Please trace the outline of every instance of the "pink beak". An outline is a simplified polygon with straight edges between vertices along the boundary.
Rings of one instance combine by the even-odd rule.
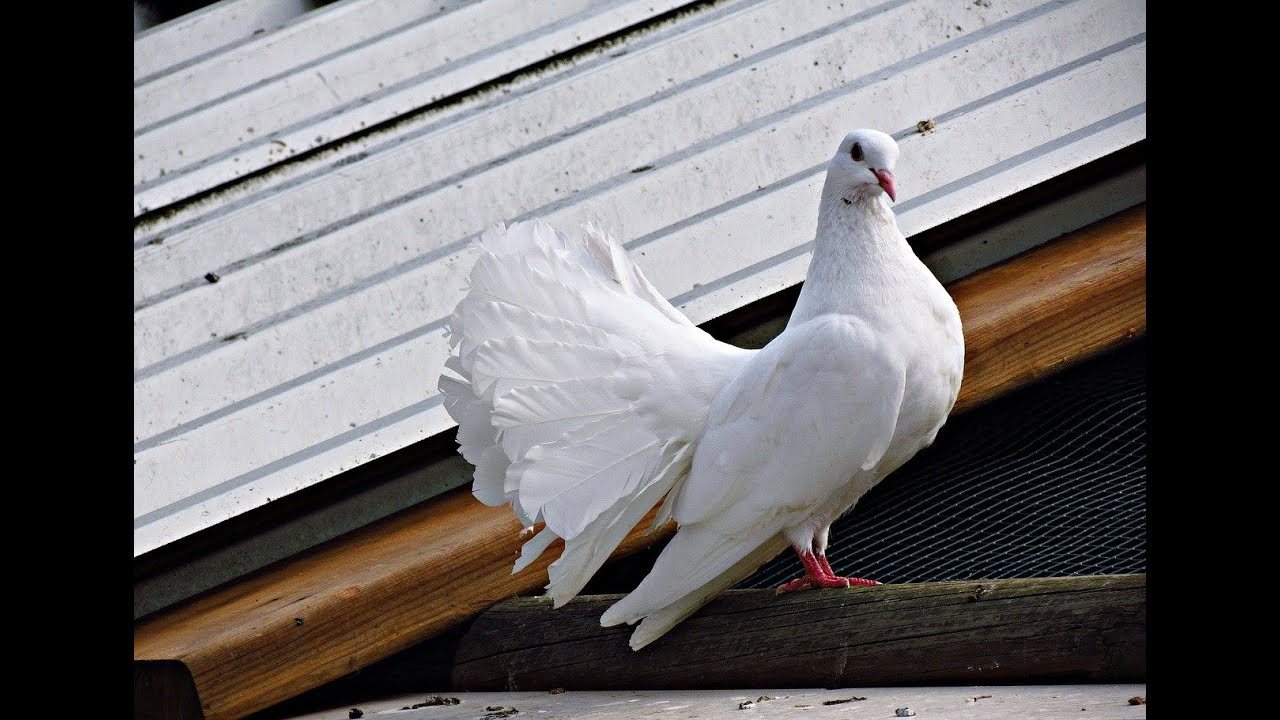
[[[883,169],[871,170],[878,180],[879,184],[892,201],[896,201],[894,182],[894,176],[890,171]]]

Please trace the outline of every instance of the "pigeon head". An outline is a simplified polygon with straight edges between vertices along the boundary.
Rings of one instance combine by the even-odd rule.
[[[829,165],[828,173],[831,179],[840,183],[841,187],[856,196],[867,197],[882,191],[892,200],[896,200],[893,171],[899,154],[898,145],[890,135],[872,129],[858,129],[846,135]]]

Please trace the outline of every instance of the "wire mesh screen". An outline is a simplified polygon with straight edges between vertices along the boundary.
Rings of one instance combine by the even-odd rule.
[[[875,579],[888,583],[1146,572],[1146,442],[1145,341],[1099,358],[952,419],[929,447],[875,488],[832,527],[828,558],[837,574]],[[745,588],[771,587],[800,575],[802,568],[790,550],[738,585]]]

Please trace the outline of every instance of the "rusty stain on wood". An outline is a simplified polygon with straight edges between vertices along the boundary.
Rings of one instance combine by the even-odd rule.
[[[520,550],[520,524],[505,507],[487,508],[463,487],[136,623],[135,660],[179,660],[189,669],[208,720],[241,718],[397,653],[480,613],[495,602],[539,591],[547,581],[546,567],[564,547],[560,540],[534,564],[514,576],[509,572]],[[955,410],[966,410],[1092,356],[1145,331],[1145,208],[1143,204],[949,286],[966,325],[966,375]],[[672,525],[646,535],[651,512],[623,542],[614,557],[625,556],[670,536]]]

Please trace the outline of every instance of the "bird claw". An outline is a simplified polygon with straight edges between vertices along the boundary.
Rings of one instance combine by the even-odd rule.
[[[878,585],[883,584],[878,581],[860,578],[853,578],[834,576],[828,577],[801,577],[783,584],[776,589],[775,594],[781,594],[808,589],[834,589]]]
[[[869,579],[857,578],[839,578],[848,582],[848,587],[881,585],[881,582]]]
[[[778,586],[775,592],[776,595],[812,588],[813,584],[811,579],[806,577],[801,577]]]

